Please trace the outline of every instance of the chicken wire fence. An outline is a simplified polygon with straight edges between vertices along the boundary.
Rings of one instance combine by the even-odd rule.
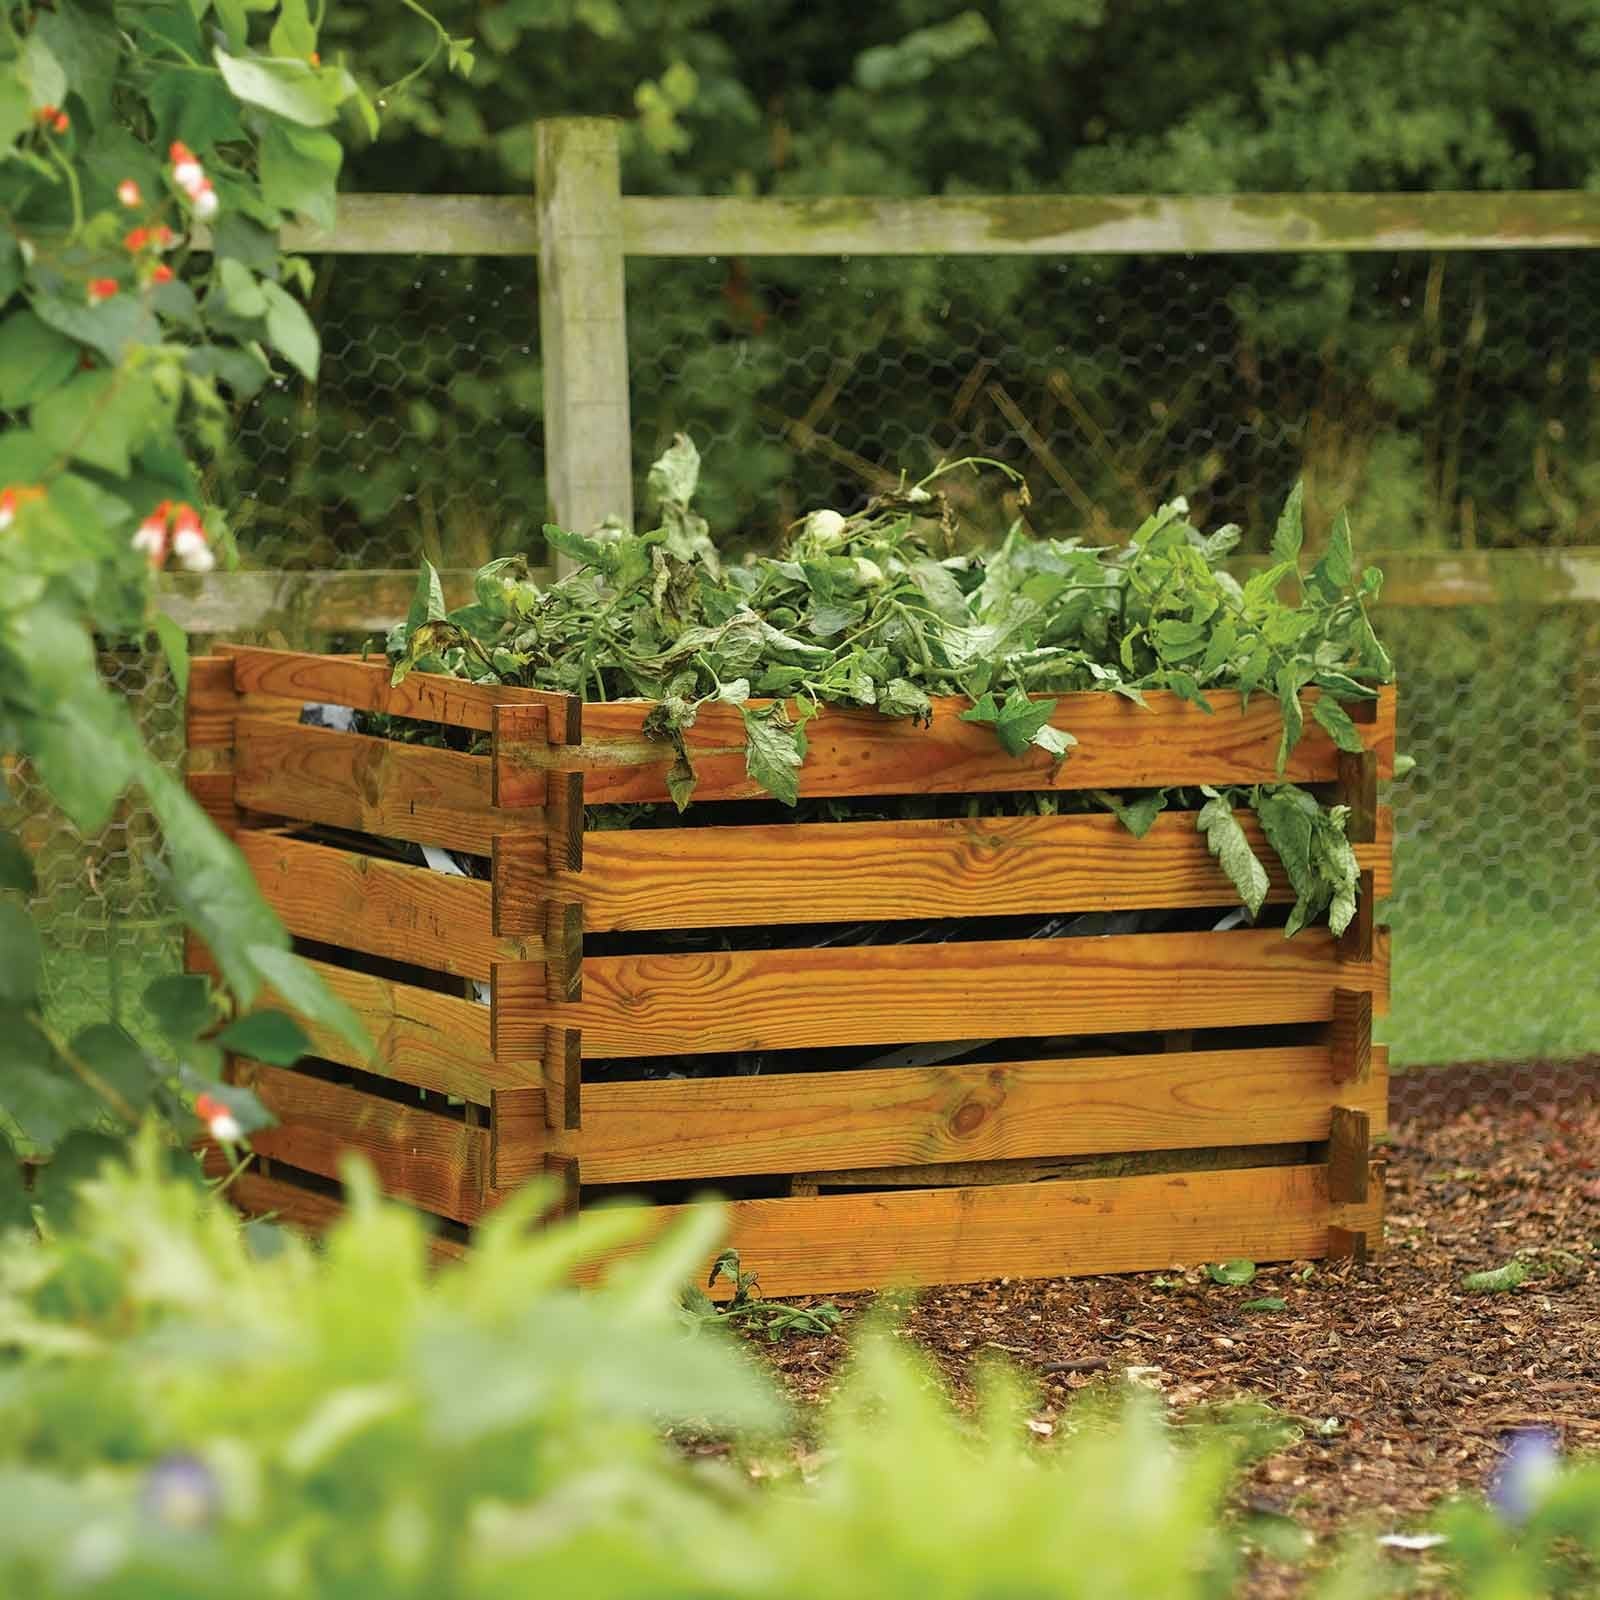
[[[1291,482],[1305,473],[1312,542],[1339,506],[1350,507],[1360,550],[1593,545],[1600,463],[1600,258],[1584,252],[1518,252],[1434,255],[630,260],[626,274],[638,503],[648,462],[682,428],[704,456],[700,505],[725,545],[770,548],[793,518],[822,504],[849,511],[898,478],[971,453],[1001,459],[1026,478],[1028,502],[997,472],[946,479],[974,545],[1022,514],[1041,533],[1117,539],[1161,501],[1182,493],[1204,526],[1237,520],[1257,550]],[[1546,1060],[1600,1051],[1600,609],[1552,606],[1385,608],[1380,624],[1401,670],[1401,744],[1419,767],[1391,796],[1397,815],[1392,1047],[1395,1066]],[[246,566],[279,569],[470,566],[516,549],[540,556],[544,489],[536,282],[526,259],[326,257],[313,295],[325,353],[319,382],[276,381],[241,409],[234,446],[208,487],[229,507]],[[74,1014],[175,964],[179,945],[151,869],[160,842],[136,804],[97,839],[79,839],[23,788],[51,929],[53,1002]],[[124,654],[108,666],[165,752],[181,745],[177,694],[151,658]],[[1506,1066],[1499,1081],[1536,1096],[1541,1076]]]

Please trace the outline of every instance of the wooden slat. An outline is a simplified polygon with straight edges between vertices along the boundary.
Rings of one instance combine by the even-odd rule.
[[[270,1176],[249,1169],[233,1180],[225,1195],[246,1217],[268,1218],[312,1236],[321,1235],[343,1217],[344,1207],[341,1199],[294,1182],[291,1177]],[[435,1265],[466,1258],[468,1247],[454,1238],[436,1233],[427,1239],[428,1254]],[[220,1151],[207,1151],[204,1164],[208,1177],[225,1177],[231,1165]]]
[[[540,937],[496,939],[491,932],[491,884],[368,857],[264,831],[245,831],[237,841],[269,904],[295,936],[483,981],[497,961],[531,962],[543,972],[545,941]]]
[[[522,1062],[497,1059],[490,1050],[488,1008],[460,998],[390,979],[357,972],[315,959],[307,963],[332,994],[354,1009],[376,1047],[371,1058],[356,1050],[337,1031],[304,1018],[299,1019],[311,1038],[313,1056],[483,1106],[492,1105],[495,1094],[509,1091],[537,1091],[543,1080],[541,1049]],[[209,956],[192,941],[191,970],[216,972]],[[261,996],[261,1006],[293,1010],[270,988]]]
[[[960,720],[969,703],[959,698],[938,698],[928,728],[873,712],[826,707],[807,725],[808,755],[799,775],[800,793],[810,796],[1145,787],[1275,781],[1281,722],[1276,702],[1257,694],[1243,713],[1237,693],[1212,694],[1210,716],[1166,691],[1152,691],[1147,711],[1109,693],[1059,695],[1051,724],[1074,733],[1080,743],[1059,766],[1042,750],[1019,759],[1004,752],[991,729]],[[584,772],[586,803],[667,802],[672,749],[642,733],[650,702],[630,700],[588,705],[582,746],[529,754],[529,759]],[[706,705],[684,737],[698,776],[697,800],[759,797],[765,792],[746,775],[743,726],[737,706]],[[1282,775],[1295,782],[1332,782],[1338,777],[1337,751],[1326,733],[1307,716],[1307,730]],[[1395,697],[1392,688],[1383,690],[1373,722],[1359,724],[1363,741],[1378,754],[1380,776],[1393,773]]]
[[[221,655],[192,658],[185,707],[185,771],[188,790],[220,829],[231,836],[239,828],[240,816],[235,791],[235,725],[239,707],[230,660]]]
[[[1359,876],[1359,887],[1355,914],[1338,941],[1340,961],[1353,964],[1370,964],[1375,958],[1375,872],[1364,867]]]
[[[1108,255],[1490,250],[1592,248],[1600,243],[1600,202],[1583,191],[1439,192],[1424,193],[1264,193],[1183,196],[1125,195],[627,197],[623,202],[624,247],[634,256]]]
[[[244,715],[237,720],[236,785],[240,803],[253,811],[486,855],[502,833],[543,828],[543,811],[520,812],[514,820],[493,806],[490,795],[490,764],[485,757],[307,726],[288,726],[274,719]]]
[[[737,1201],[730,1204],[730,1242],[760,1274],[763,1293],[782,1295],[1016,1278],[1145,1271],[1237,1258],[1266,1262],[1321,1256],[1333,1225],[1376,1231],[1381,1227],[1381,1185],[1365,1206],[1335,1206],[1328,1197],[1325,1167],[1318,1165],[989,1186]],[[666,1206],[651,1212],[652,1232],[680,1220],[684,1207]]]
[[[1587,191],[1548,190],[1403,193],[1268,193],[1180,196],[1141,195],[857,196],[624,196],[621,202],[624,249],[631,256],[952,254],[1020,255],[1550,249],[1600,245],[1600,209]],[[534,256],[540,247],[538,214],[531,197],[498,195],[341,194],[334,229],[293,222],[282,231],[283,248],[303,253]],[[210,247],[202,230],[196,248]]]
[[[483,1211],[489,1164],[489,1130],[288,1069],[237,1058],[230,1064],[231,1081],[252,1089],[278,1122],[250,1136],[257,1154],[324,1177],[338,1178],[342,1158],[354,1152],[371,1163],[386,1193],[439,1215],[470,1223]]]
[[[1356,980],[1358,986],[1370,983],[1374,1016],[1388,1016],[1390,1009],[1392,953],[1392,930],[1386,925],[1377,925],[1374,930],[1373,945],[1373,960],[1369,970],[1370,977],[1364,975]]]
[[[526,875],[538,888],[582,905],[589,931],[659,929],[866,920],[1226,905],[1235,894],[1188,814],[1166,814],[1138,841],[1111,815],[1091,815],[598,831],[585,836],[585,870],[544,879],[533,862]],[[1377,895],[1390,893],[1392,814],[1385,808],[1377,843],[1355,847],[1361,864],[1373,867]],[[1271,878],[1270,901],[1289,902],[1294,894],[1252,814],[1238,817]]]
[[[505,980],[531,969],[499,967],[492,1000],[504,1041],[519,1058],[527,1031],[548,1024],[580,1028],[584,1059],[1056,1034],[1152,1031],[1168,1028],[1330,1021],[1335,987],[1377,982],[1373,970],[1339,965],[1326,929],[1307,930],[1288,941],[1275,928],[1221,933],[1136,934],[1084,939],[988,941],[940,945],[883,945],[585,958],[582,1002],[561,1007],[540,1006],[537,985]]]
[[[561,743],[569,708],[577,704],[572,696],[497,685],[483,685],[431,674],[411,673],[397,688],[389,685],[390,669],[385,661],[228,645],[220,647],[233,661],[236,687],[241,695],[262,695],[295,701],[335,703],[358,709],[490,732],[495,704],[543,705],[551,717],[551,739]]]
[[[828,1071],[626,1083],[585,1082],[581,1132],[548,1131],[533,1093],[507,1094],[502,1101],[523,1114],[502,1120],[493,1180],[501,1188],[537,1175],[546,1151],[563,1149],[581,1158],[585,1182],[594,1184],[1112,1153],[1325,1140],[1331,1135],[1330,1059],[1327,1048],[1300,1047],[1044,1060],[969,1066]],[[1386,1127],[1387,1073],[1381,1068],[1343,1094],[1343,1102],[1368,1112],[1377,1131]]]
[[[1372,1069],[1373,1049],[1372,1037],[1373,995],[1370,991],[1341,987],[1335,989],[1333,1014],[1328,1033],[1331,1075],[1336,1083],[1360,1083],[1367,1079]]]

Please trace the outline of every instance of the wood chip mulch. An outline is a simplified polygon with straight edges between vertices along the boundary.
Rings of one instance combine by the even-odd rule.
[[[1355,1522],[1379,1533],[1414,1527],[1441,1496],[1485,1487],[1509,1429],[1540,1424],[1558,1431],[1568,1452],[1600,1452],[1600,1096],[1588,1095],[1534,1109],[1483,1105],[1440,1120],[1398,1120],[1389,1146],[1387,1255],[1378,1263],[1264,1266],[1248,1287],[1220,1286],[1198,1271],[1071,1280],[1001,1281],[925,1292],[910,1314],[907,1333],[928,1347],[959,1393],[966,1391],[973,1361],[1002,1354],[1036,1378],[1041,1396],[1038,1418],[1049,1425],[1079,1389],[1137,1379],[1158,1388],[1177,1413],[1247,1397],[1301,1421],[1305,1436],[1258,1462],[1241,1492],[1242,1506],[1286,1514],[1319,1536]],[[827,1398],[848,1339],[795,1337],[765,1350],[794,1397],[807,1404]],[[1503,1265],[1516,1258],[1534,1273],[1511,1293],[1467,1293],[1462,1275]],[[1245,1312],[1244,1303],[1269,1296],[1287,1301],[1285,1311]],[[835,1299],[851,1318],[871,1302],[869,1295]]]

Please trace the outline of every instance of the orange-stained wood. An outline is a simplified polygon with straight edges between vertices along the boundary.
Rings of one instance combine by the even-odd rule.
[[[805,1072],[648,1082],[584,1084],[581,1131],[547,1127],[536,1091],[510,1091],[499,1098],[493,1185],[501,1188],[537,1175],[548,1150],[565,1150],[580,1157],[585,1181],[593,1184],[1100,1154],[1326,1140],[1331,1132],[1330,1062],[1326,1047],[1294,1047],[1030,1061],[986,1065]],[[1378,1051],[1379,1069],[1343,1095],[1343,1102],[1368,1114],[1375,1132],[1386,1126],[1386,1054]]]
[[[269,1176],[251,1168],[233,1179],[225,1195],[245,1216],[274,1220],[309,1235],[320,1235],[341,1220],[345,1211],[341,1199],[293,1181],[293,1175],[280,1165],[274,1170],[282,1176]],[[427,1240],[428,1255],[435,1265],[466,1258],[469,1247],[455,1238],[436,1233]],[[233,1164],[223,1152],[212,1146],[203,1151],[203,1163],[208,1177],[217,1178],[228,1177]]]
[[[583,1059],[1038,1035],[1121,1032],[1332,1020],[1334,986],[1357,987],[1381,981],[1378,970],[1338,964],[1329,932],[1319,927],[1287,940],[1275,929],[915,945],[882,945],[585,958],[581,1002],[541,1007],[531,967],[514,963],[497,966],[492,998],[502,1055],[525,1060],[528,1030],[547,1023],[581,1029]]]
[[[544,1074],[538,1053],[525,1064],[498,1061],[489,1050],[489,1008],[456,997],[390,979],[359,973],[317,959],[306,963],[335,996],[353,1008],[375,1044],[376,1054],[367,1058],[331,1028],[300,1018],[310,1037],[314,1056],[480,1105],[489,1106],[496,1093],[509,1090],[538,1092]],[[208,954],[191,940],[190,970],[216,973]],[[293,1010],[270,989],[261,996],[260,1006]]]
[[[237,790],[241,804],[253,811],[488,856],[498,835],[513,831],[538,831],[545,823],[541,810],[508,818],[491,804],[488,758],[313,727],[289,725],[253,714],[238,718],[236,753]]]
[[[1275,701],[1257,694],[1242,714],[1237,693],[1211,693],[1214,714],[1208,715],[1166,691],[1153,691],[1146,711],[1110,693],[1060,695],[1051,723],[1073,733],[1081,742],[1058,767],[1043,750],[1019,759],[1005,753],[990,729],[960,720],[969,703],[957,698],[936,699],[930,727],[863,711],[826,707],[807,725],[808,754],[799,775],[800,793],[809,796],[1091,788],[1126,788],[1275,781],[1281,722]],[[575,749],[526,752],[525,760],[586,772],[586,803],[666,802],[671,748],[642,734],[649,701],[619,701],[585,706],[585,742]],[[764,792],[746,775],[743,726],[736,706],[705,705],[685,737],[698,777],[697,800],[760,797]],[[1295,782],[1336,782],[1339,753],[1323,730],[1307,716],[1306,731],[1283,776]],[[1380,776],[1393,772],[1395,699],[1392,689],[1385,689],[1374,707],[1374,721],[1358,724],[1363,740],[1377,752]]]
[[[241,817],[235,791],[235,726],[239,704],[233,681],[231,662],[224,656],[205,656],[192,659],[185,708],[185,781],[192,796],[222,832],[232,836],[239,828]]]
[[[250,1137],[256,1154],[325,1177],[338,1178],[344,1156],[357,1153],[371,1163],[385,1191],[433,1213],[469,1223],[483,1211],[489,1164],[489,1130],[340,1084],[245,1059],[235,1059],[228,1070],[234,1083],[251,1088],[278,1121]]]
[[[1188,813],[1161,815],[1143,840],[1136,840],[1113,815],[1089,815],[668,828],[592,832],[585,837],[584,869],[545,880],[535,843],[526,847],[527,865],[507,861],[508,897],[552,893],[583,905],[589,931],[656,929],[1221,905],[1232,904],[1235,894]],[[1389,894],[1393,813],[1384,809],[1377,842],[1356,847],[1361,863],[1374,869],[1375,893]],[[1271,902],[1289,902],[1294,894],[1252,814],[1238,816],[1272,880]]]
[[[238,842],[268,902],[294,935],[483,981],[496,961],[535,962],[543,972],[545,945],[542,937],[496,939],[491,932],[490,883],[382,860],[271,833],[245,831]]]
[[[930,1190],[897,1190],[812,1197],[734,1201],[729,1207],[729,1243],[760,1270],[762,1292],[783,1295],[1015,1278],[1145,1271],[1237,1257],[1266,1262],[1322,1256],[1334,1225],[1377,1235],[1381,1227],[1381,1176],[1364,1206],[1336,1206],[1328,1196],[1325,1166],[1293,1166]],[[680,1220],[685,1208],[665,1205],[652,1211],[650,1236]]]
[[[581,703],[574,696],[498,685],[482,685],[438,675],[411,673],[397,686],[390,686],[390,669],[385,661],[227,645],[220,648],[233,660],[235,684],[241,694],[271,696],[303,702],[328,702],[365,710],[489,732],[495,704],[542,706],[549,716],[551,743],[574,743],[581,730]]]

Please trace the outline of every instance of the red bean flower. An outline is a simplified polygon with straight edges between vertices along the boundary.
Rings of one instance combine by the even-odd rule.
[[[174,276],[172,268],[164,263],[160,263],[153,268],[149,275],[149,281],[151,285],[161,285],[172,281]]]
[[[172,540],[172,551],[185,571],[206,572],[215,567],[215,556],[210,547],[200,516],[192,506],[183,503],[177,509]]]
[[[152,231],[148,227],[140,226],[131,230],[124,236],[123,243],[125,249],[132,253],[137,253],[148,247],[152,241]]]
[[[29,502],[42,500],[46,491],[39,485],[11,485],[0,491],[0,533],[12,526],[20,509]]]
[[[163,501],[142,521],[131,540],[132,548],[145,555],[151,566],[158,569],[164,565],[168,554],[168,523],[171,506],[171,501]]]
[[[225,1143],[237,1142],[243,1135],[242,1127],[227,1106],[215,1097],[203,1092],[197,1096],[195,1103],[196,1114],[204,1121],[212,1138]]]
[[[142,203],[142,193],[139,186],[135,180],[129,178],[123,180],[118,184],[116,192],[118,201],[125,207],[131,209],[139,207]]]
[[[174,141],[169,148],[173,182],[188,198],[197,218],[202,221],[209,220],[217,214],[219,203],[215,190],[200,161],[183,141]]]
[[[100,304],[116,296],[119,291],[119,285],[116,279],[108,277],[99,277],[89,280],[87,287],[87,300],[91,306]]]

